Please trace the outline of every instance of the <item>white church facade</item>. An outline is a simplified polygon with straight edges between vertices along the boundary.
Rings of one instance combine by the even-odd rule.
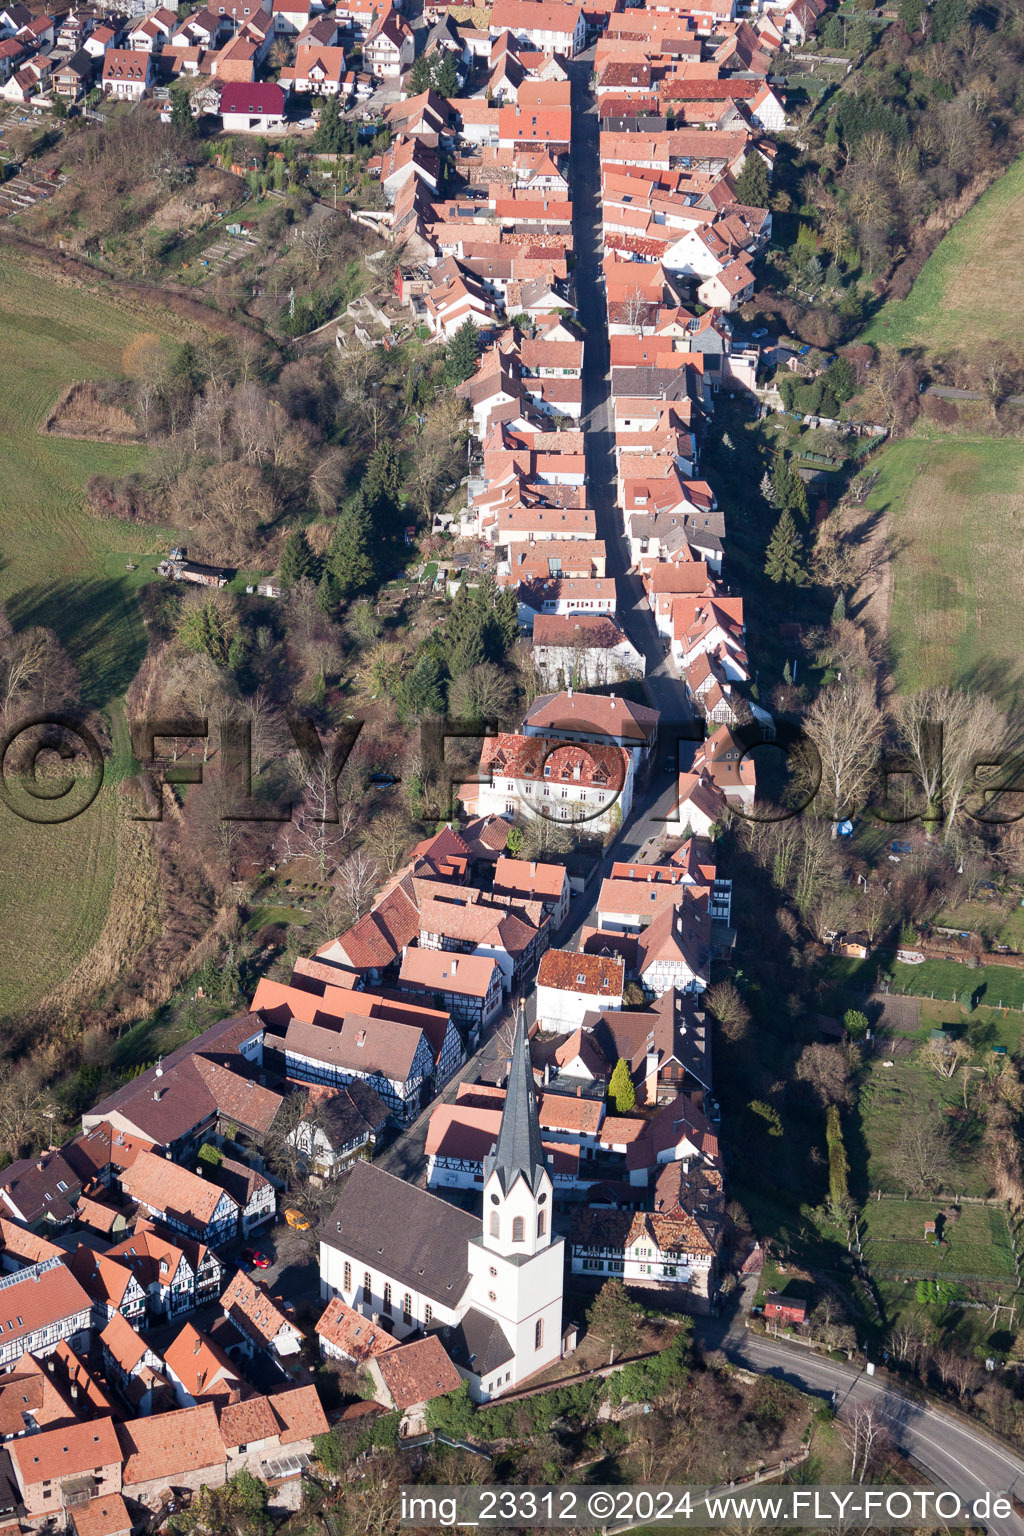
[[[435,1332],[478,1403],[516,1387],[561,1356],[564,1242],[552,1234],[553,1185],[541,1139],[528,1043],[521,1025],[516,1040],[498,1138],[483,1164],[483,1220],[364,1161],[354,1167],[320,1236],[321,1295],[326,1300],[339,1295],[347,1305],[380,1323],[399,1340]]]

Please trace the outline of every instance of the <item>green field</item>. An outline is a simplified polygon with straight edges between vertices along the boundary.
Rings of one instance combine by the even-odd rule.
[[[1002,347],[1017,333],[1024,304],[1024,269],[1007,255],[1019,246],[1024,228],[1024,157],[1018,159],[952,228],[924,265],[907,299],[885,303],[863,333],[862,340],[933,352],[956,351],[984,357],[991,346]]]
[[[964,1204],[957,1219],[947,1221],[943,1228],[943,1242],[939,1247],[924,1239],[925,1224],[949,1208],[933,1201],[869,1200],[862,1212],[861,1239],[866,1263],[874,1274],[890,1278],[908,1276],[998,1280],[1014,1274],[1010,1237],[1004,1212],[998,1207]]]
[[[165,553],[170,535],[160,530],[88,517],[83,513],[83,490],[91,475],[126,473],[142,464],[144,449],[69,440],[43,435],[39,429],[61,391],[73,380],[118,374],[124,345],[139,331],[159,329],[159,322],[144,320],[108,302],[16,266],[6,254],[0,253],[0,324],[4,339],[3,387],[0,391],[0,474],[5,491],[0,504],[0,598],[18,626],[38,623],[54,629],[73,657],[82,678],[85,703],[103,708],[122,695],[144,655],[145,641],[131,580],[123,567],[129,555]]]
[[[134,593],[152,575],[153,559],[129,575],[125,562],[164,551],[169,537],[158,530],[90,518],[83,510],[83,488],[93,473],[124,473],[141,464],[145,450],[49,437],[39,430],[59,394],[73,380],[117,374],[125,345],[138,330],[170,330],[169,317],[147,318],[19,265],[0,251],[0,327],[3,337],[3,375],[0,395],[0,598],[17,626],[41,624],[54,629],[78,666],[85,704],[111,711],[116,736],[120,730],[117,705],[145,653],[145,634]],[[66,825],[47,828],[23,822],[0,807],[4,878],[0,884],[0,1015],[26,1007],[59,986],[98,938],[108,911],[116,864],[115,796],[105,789],[89,811]]]
[[[1018,698],[1024,678],[1024,559],[1020,536],[1024,511],[1024,442],[987,439],[933,439],[915,436],[885,448],[875,463],[880,475],[866,503],[870,511],[890,515],[894,561],[889,643],[898,686],[904,691],[936,684],[973,683],[1006,704]]]

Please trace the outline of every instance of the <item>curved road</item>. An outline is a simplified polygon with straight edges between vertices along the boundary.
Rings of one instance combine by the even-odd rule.
[[[696,1322],[695,1334],[705,1349],[721,1348],[733,1363],[755,1371],[775,1375],[812,1394],[838,1393],[837,1412],[852,1406],[871,1406],[886,1427],[894,1444],[940,1488],[950,1488],[970,1502],[986,1493],[1004,1495],[1015,1488],[1024,1495],[1024,1456],[1019,1456],[961,1420],[928,1403],[913,1401],[881,1378],[803,1347],[746,1331],[739,1315],[728,1321],[713,1319]],[[1024,1536],[1024,1521],[1013,1514],[1005,1519],[978,1520],[995,1536]]]

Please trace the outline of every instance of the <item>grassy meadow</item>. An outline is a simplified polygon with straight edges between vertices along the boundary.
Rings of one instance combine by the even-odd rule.
[[[118,738],[118,705],[145,652],[145,636],[135,594],[170,538],[159,530],[92,518],[83,511],[83,490],[91,474],[127,472],[141,464],[145,450],[44,436],[40,429],[58,396],[72,380],[116,375],[125,344],[140,330],[174,334],[171,316],[145,317],[18,263],[0,250],[0,331],[4,340],[0,422],[0,598],[17,627],[40,623],[55,630],[79,669],[84,703],[107,711]],[[0,805],[0,843],[4,878],[0,882],[0,1018],[40,1000],[69,976],[98,939],[107,917],[116,874],[118,801],[113,789],[105,787],[89,810],[68,824],[48,827],[23,822]],[[125,564],[147,554],[153,557],[130,575]]]
[[[884,304],[864,331],[862,340],[932,353],[956,350],[983,358],[992,346],[1003,347],[1018,330],[1024,305],[1024,268],[1006,255],[1018,248],[1024,229],[1024,160],[1021,156],[944,237],[923,268],[907,299]]]
[[[975,684],[1007,705],[1020,697],[1024,674],[1024,556],[1020,539],[1024,522],[1024,443],[1013,440],[911,437],[885,448],[877,460],[878,479],[866,503],[869,510],[890,515],[894,556],[890,646],[899,691],[937,684]]]

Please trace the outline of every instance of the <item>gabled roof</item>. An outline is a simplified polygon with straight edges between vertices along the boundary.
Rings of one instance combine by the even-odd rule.
[[[146,1418],[137,1418],[119,1427],[118,1434],[124,1459],[123,1482],[126,1487],[163,1480],[177,1482],[185,1475],[224,1465],[225,1459],[224,1445],[219,1433],[216,1413],[212,1403]]]
[[[396,1347],[397,1340],[391,1335],[346,1304],[341,1296],[333,1296],[316,1325],[316,1332],[324,1340],[357,1364],[362,1364],[372,1358]]]
[[[217,1205],[225,1199],[238,1209],[236,1201],[218,1186],[168,1159],[152,1153],[142,1152],[136,1159],[131,1168],[122,1175],[122,1185],[133,1199],[165,1215],[176,1217],[202,1233],[212,1219]]]
[[[401,1412],[455,1390],[461,1385],[462,1379],[436,1334],[414,1342],[400,1345],[382,1355],[377,1362],[377,1368],[396,1408]]]
[[[121,1452],[111,1418],[102,1418],[79,1424],[63,1426],[12,1442],[6,1447],[23,1486],[79,1476],[118,1465],[121,1459]]]
[[[339,1199],[321,1230],[321,1241],[378,1270],[382,1268],[397,1281],[405,1283],[429,1299],[454,1309],[468,1284],[468,1243],[480,1233],[479,1219],[361,1159],[346,1177]]]

